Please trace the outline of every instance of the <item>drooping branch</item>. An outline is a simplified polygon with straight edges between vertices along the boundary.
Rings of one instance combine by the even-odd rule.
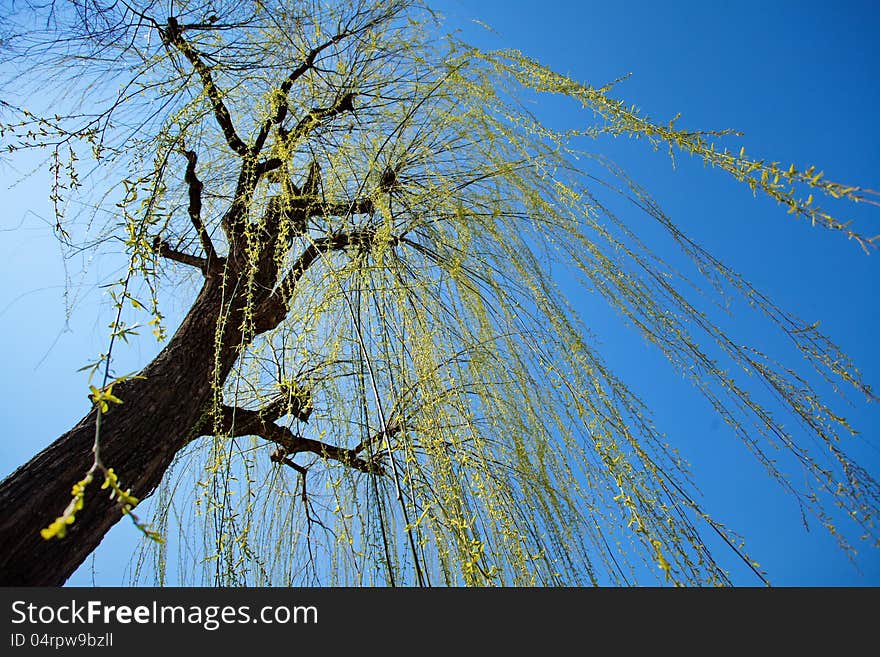
[[[189,200],[188,213],[192,223],[196,230],[205,253],[206,260],[209,266],[216,264],[218,260],[217,253],[201,217],[203,184],[196,175],[195,170],[198,155],[193,151],[188,150],[184,152],[188,162],[184,179],[189,188]]]
[[[235,129],[230,112],[223,102],[223,95],[214,82],[210,67],[206,65],[195,48],[182,37],[182,30],[176,18],[172,16],[168,18],[166,29],[160,31],[165,42],[174,46],[185,56],[201,79],[205,92],[212,106],[216,120],[230,148],[242,157],[246,157],[250,151],[238,135]]]

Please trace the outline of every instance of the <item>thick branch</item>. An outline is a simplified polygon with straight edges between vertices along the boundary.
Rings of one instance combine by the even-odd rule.
[[[304,61],[291,72],[280,85],[277,92],[277,106],[274,112],[264,123],[259,132],[252,149],[255,154],[260,152],[273,126],[282,124],[289,110],[287,102],[287,95],[295,82],[314,66],[315,60],[320,53],[329,47],[356,33],[354,30],[345,30],[335,35],[330,39],[310,50]],[[361,29],[367,29],[379,21],[371,21]]]
[[[201,80],[205,91],[212,106],[216,120],[222,131],[230,148],[242,157],[248,156],[249,149],[236,133],[231,116],[223,101],[222,94],[214,82],[210,69],[201,58],[196,50],[183,38],[181,29],[175,17],[169,17],[166,28],[162,33],[165,41],[177,47],[191,64]]]
[[[327,203],[316,193],[320,185],[317,181],[317,166],[314,162],[310,169],[310,175],[303,190],[298,189],[290,180],[285,171],[281,172],[280,180],[284,188],[284,194],[271,197],[268,203],[261,224],[265,234],[262,240],[262,248],[255,263],[257,279],[265,290],[270,291],[275,287],[278,280],[279,262],[275,256],[276,246],[283,225],[287,228],[286,240],[288,247],[294,237],[307,234],[308,228],[308,219],[313,216],[347,216],[373,212],[373,205],[371,199],[364,199],[351,203]],[[263,169],[274,170],[276,159],[272,158],[265,161]],[[273,181],[279,182],[277,174]]]
[[[295,221],[298,216],[309,217],[348,217],[357,215],[372,214],[375,209],[372,199],[366,197],[350,201],[325,201],[322,197],[315,195],[284,197],[282,210],[289,220]]]
[[[403,426],[398,421],[393,421],[388,424],[386,431],[380,431],[364,440],[359,443],[353,450],[357,454],[358,454],[374,444],[378,443],[384,438],[391,438],[402,430]]]
[[[205,274],[207,274],[208,268],[208,261],[204,258],[176,250],[169,246],[167,242],[163,241],[160,237],[156,236],[153,242],[153,249],[162,257],[191,266],[198,268]]]
[[[258,411],[233,407],[224,405],[221,409],[220,430],[232,436],[257,436],[278,445],[289,455],[305,452],[312,453],[326,459],[336,460],[345,465],[366,473],[384,474],[384,469],[378,464],[367,461],[358,456],[355,450],[339,447],[297,435],[290,428],[278,425],[269,419],[265,411]]]
[[[197,157],[195,151],[184,151],[188,162],[184,179],[189,187],[189,200],[188,213],[192,223],[197,232],[209,264],[216,264],[218,257],[214,246],[201,217],[203,184],[196,175],[195,168]]]
[[[270,330],[279,324],[286,317],[288,310],[287,306],[297,282],[315,262],[328,253],[345,249],[351,246],[361,246],[368,249],[375,236],[375,231],[371,227],[346,233],[341,232],[317,239],[304,250],[285,277],[270,296],[255,309],[254,327],[257,334]]]
[[[281,394],[260,409],[254,410],[236,408],[226,405],[222,406],[218,425],[213,424],[215,420],[212,413],[206,413],[195,429],[196,435],[210,435],[218,429],[223,432],[236,436],[247,435],[261,423],[272,422],[286,415],[293,416],[303,422],[308,422],[312,411],[311,396],[306,389],[295,386],[290,394]]]
[[[291,131],[284,130],[279,124],[279,130],[284,146],[289,147],[300,140],[323,121],[334,117],[344,112],[354,112],[353,100],[355,94],[350,92],[343,95],[332,106],[321,108],[313,108],[301,119]]]
[[[272,243],[277,239],[282,223],[282,219],[286,219],[292,232],[291,236],[307,234],[307,220],[312,217],[346,217],[363,214],[372,214],[374,210],[373,202],[368,197],[351,202],[327,202],[316,196],[309,197],[289,195],[297,190],[288,180],[285,197],[272,197],[264,217],[263,223],[268,236],[268,243]],[[274,287],[277,263],[272,273],[273,278],[267,284]],[[274,262],[271,251],[267,251],[265,255],[270,261],[269,266]]]
[[[302,208],[308,211],[310,217],[346,217],[355,215],[370,214],[374,213],[374,204],[370,198],[363,198],[348,202],[326,202],[322,199],[315,197],[301,197],[293,200],[291,204],[294,209]]]
[[[269,158],[258,163],[255,167],[254,172],[257,177],[261,177],[267,173],[275,170],[281,167],[284,163],[280,158]]]
[[[347,466],[369,474],[384,474],[384,468],[377,462],[372,462],[362,459],[351,449],[343,448],[293,434],[289,428],[272,424],[270,427],[271,431],[266,435],[258,435],[277,444],[290,454],[294,454],[302,452],[309,452],[326,459],[335,460]]]
[[[221,219],[221,226],[226,234],[230,244],[230,254],[233,260],[236,260],[235,246],[237,241],[243,234],[245,221],[254,190],[260,179],[260,163],[255,163],[251,157],[245,157],[242,162],[232,202],[229,208]]]
[[[285,415],[290,415],[298,419],[303,422],[308,422],[312,411],[311,398],[310,392],[297,386],[292,390],[292,394],[282,394],[258,411],[259,415],[265,419],[273,421]]]

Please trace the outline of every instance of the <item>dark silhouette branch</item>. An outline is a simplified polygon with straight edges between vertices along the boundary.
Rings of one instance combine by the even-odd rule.
[[[285,465],[293,469],[300,474],[302,485],[301,498],[306,508],[307,518],[311,523],[311,517],[309,513],[309,504],[307,488],[307,478],[308,468],[301,466],[293,461],[287,454],[286,449],[279,447],[270,454],[270,460],[275,463]]]
[[[289,206],[291,211],[306,211],[309,217],[343,217],[373,213],[374,207],[373,201],[369,198],[363,198],[348,202],[328,202],[318,197],[299,197],[291,200]]]
[[[201,79],[204,89],[212,106],[216,120],[223,133],[226,140],[231,149],[244,158],[249,154],[249,150],[245,143],[240,139],[236,131],[229,111],[223,101],[223,96],[213,80],[210,67],[206,65],[198,53],[182,36],[182,30],[175,17],[168,17],[166,29],[161,31],[162,37],[165,42],[174,46],[185,56]]]
[[[254,174],[259,178],[268,173],[281,167],[284,163],[280,158],[269,158],[258,163],[257,163],[254,169]]]
[[[341,31],[323,43],[310,50],[305,58],[284,80],[278,87],[276,98],[277,105],[274,112],[262,125],[252,148],[252,153],[259,154],[273,126],[281,126],[289,111],[289,107],[287,103],[287,96],[294,83],[313,67],[319,54],[328,48],[355,34],[366,31],[375,25],[380,23],[384,18],[377,18],[356,29],[349,29]],[[351,104],[350,97],[347,104]]]
[[[222,405],[217,425],[209,433],[216,431],[236,437],[247,436],[256,436],[277,444],[284,452],[284,457],[301,453],[311,453],[323,458],[337,461],[345,465],[366,473],[383,474],[384,470],[380,464],[362,459],[355,450],[336,446],[295,434],[290,428],[276,424],[264,409],[254,410]]]
[[[314,240],[302,253],[272,294],[255,309],[254,329],[257,334],[273,329],[285,318],[288,312],[288,303],[299,280],[317,260],[331,252],[344,250],[355,245],[368,250],[375,236],[375,228],[365,228],[349,232],[340,232]]]
[[[208,265],[213,266],[219,261],[218,256],[207,230],[201,218],[203,184],[196,175],[195,168],[197,161],[197,154],[193,151],[188,150],[183,153],[188,161],[184,179],[189,188],[189,200],[188,213],[192,223],[196,230],[203,248]]]
[[[391,438],[400,432],[403,428],[402,424],[395,420],[393,420],[388,425],[385,431],[380,431],[359,443],[353,450],[357,455],[369,447],[379,442],[384,438]]]
[[[194,267],[198,268],[205,274],[207,274],[208,268],[208,261],[204,258],[186,253],[175,249],[171,247],[157,235],[153,242],[153,248],[161,257]]]
[[[294,128],[289,131],[279,124],[279,133],[283,145],[288,148],[303,138],[324,121],[335,117],[345,112],[354,112],[353,100],[355,95],[352,91],[340,97],[332,106],[311,109],[303,118],[299,120]]]

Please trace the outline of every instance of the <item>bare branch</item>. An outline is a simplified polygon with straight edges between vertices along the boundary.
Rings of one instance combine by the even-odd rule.
[[[257,436],[274,443],[284,450],[285,456],[308,452],[329,460],[335,460],[345,465],[366,473],[384,474],[384,470],[380,464],[362,459],[355,450],[336,446],[295,434],[290,428],[275,424],[264,412],[222,405],[219,421],[219,430],[232,436]],[[215,428],[208,430],[203,424],[199,428],[202,434],[212,432]]]
[[[205,274],[207,274],[208,268],[208,261],[204,258],[196,256],[174,249],[158,236],[155,236],[153,243],[153,248],[161,257],[194,267],[198,268]]]
[[[382,16],[374,19],[357,29],[349,29],[341,31],[323,43],[310,50],[304,61],[287,76],[278,88],[277,97],[277,106],[273,115],[266,120],[260,130],[251,151],[255,154],[260,152],[273,125],[280,126],[287,115],[289,108],[287,101],[287,95],[295,82],[314,66],[317,56],[326,49],[357,33],[365,32],[386,18]],[[348,98],[347,104],[351,105],[351,98]]]
[[[297,282],[315,262],[327,253],[343,250],[351,246],[360,246],[368,249],[375,236],[375,228],[365,228],[346,233],[340,232],[317,239],[304,250],[285,277],[270,296],[255,309],[254,328],[257,334],[270,330],[278,325],[286,317],[288,310],[287,306]]]
[[[285,146],[289,147],[300,140],[325,120],[335,117],[344,112],[354,112],[353,100],[355,95],[352,91],[340,97],[334,104],[328,107],[311,109],[296,125],[291,131],[286,131],[279,123],[279,133]]]
[[[267,158],[269,159],[257,163],[254,170],[254,174],[259,178],[267,173],[275,170],[281,167],[284,162],[278,158]]]
[[[291,199],[287,202],[287,212],[305,211],[309,217],[343,217],[367,214],[373,214],[374,206],[372,199],[365,197],[349,202],[343,201],[339,202],[325,201],[319,196],[302,196]]]
[[[380,442],[384,438],[391,438],[400,432],[403,428],[402,424],[395,420],[392,420],[384,431],[380,431],[358,444],[353,450],[357,454],[359,454],[370,446]]]
[[[197,51],[183,38],[181,29],[175,17],[169,17],[166,29],[160,31],[164,41],[176,47],[192,65],[202,82],[204,89],[213,108],[216,120],[222,131],[230,148],[242,157],[246,157],[249,153],[249,149],[236,133],[230,113],[223,101],[223,96],[215,83],[211,74],[211,70],[204,62]]]
[[[209,266],[214,265],[218,260],[217,253],[205,226],[201,219],[202,197],[203,184],[196,175],[195,168],[197,156],[194,151],[188,150],[184,152],[188,162],[185,174],[185,181],[189,187],[189,199],[188,214],[199,236]]]
[[[306,480],[308,469],[294,462],[288,455],[284,448],[278,447],[270,453],[270,460],[275,463],[286,465],[299,473],[302,479],[302,490],[301,497],[303,502],[306,506],[306,510],[308,514],[308,496],[306,484]]]

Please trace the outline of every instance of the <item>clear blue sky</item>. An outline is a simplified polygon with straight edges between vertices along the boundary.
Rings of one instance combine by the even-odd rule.
[[[624,4],[547,0],[543,2],[447,0],[434,4],[457,24],[478,17],[500,33],[486,42],[518,48],[553,68],[598,86],[630,72],[632,76],[615,93],[662,122],[681,112],[680,126],[695,129],[737,128],[746,136],[729,144],[762,158],[816,166],[832,179],[880,190],[880,140],[876,124],[880,55],[875,34],[880,12],[874,2],[778,2],[632,1]],[[773,203],[753,198],[748,190],[694,161],[680,160],[674,172],[665,153],[650,151],[643,142],[600,143],[595,148],[610,155],[646,187],[682,228],[783,306],[810,322],[817,321],[858,364],[867,381],[880,389],[880,320],[876,300],[880,251],[869,257],[845,239],[794,221]],[[5,475],[76,422],[88,408],[85,377],[75,371],[104,348],[109,316],[98,289],[83,288],[69,324],[64,312],[62,261],[48,222],[51,215],[40,175],[10,190],[17,171],[5,165],[0,230],[0,340],[4,346],[4,374],[1,379],[4,439],[0,445],[0,476]],[[880,550],[864,548],[854,568],[819,526],[804,531],[795,504],[769,481],[695,393],[635,334],[574,289],[575,305],[584,310],[611,366],[654,409],[656,422],[689,458],[713,515],[745,536],[750,550],[776,585],[880,585]],[[125,521],[112,531],[95,555],[69,582],[82,585],[97,584],[124,584],[125,557],[137,535]],[[876,478],[880,475],[880,408],[857,401],[847,412],[863,437],[850,451],[862,458]],[[867,235],[880,234],[880,211],[852,211]],[[152,347],[146,345],[125,356],[133,368],[148,361]],[[102,263],[96,263],[88,281],[100,278]],[[466,34],[485,39],[481,29],[467,27]]]

